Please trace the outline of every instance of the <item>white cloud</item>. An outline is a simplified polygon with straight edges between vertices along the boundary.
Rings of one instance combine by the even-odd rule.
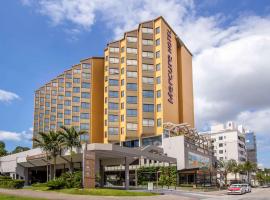
[[[19,99],[19,96],[16,94],[12,92],[7,91],[0,89],[0,103],[1,101],[4,102],[11,102],[12,100]]]
[[[0,141],[13,141],[17,142],[22,141],[30,142],[31,139],[33,135],[32,136],[33,132],[32,134],[33,129],[31,128],[30,127],[28,131],[16,132],[0,130]]]

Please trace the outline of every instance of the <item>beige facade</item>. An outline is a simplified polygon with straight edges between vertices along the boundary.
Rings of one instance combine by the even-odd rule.
[[[69,127],[73,126],[79,130],[86,130],[89,134],[83,135],[81,139],[90,142],[98,142],[103,143],[103,107],[102,102],[104,98],[102,91],[104,87],[103,83],[104,59],[99,57],[94,57],[82,60],[81,60],[80,64],[75,65],[70,69],[66,71],[37,90],[35,92],[34,127],[34,135],[40,132],[47,132],[50,130],[56,130],[63,125]]]
[[[136,141],[135,146],[142,143],[142,145],[153,142],[152,138],[159,136],[163,133],[163,123],[170,122],[177,124],[186,122],[194,127],[193,93],[192,76],[192,55],[168,24],[161,16],[156,19],[139,24],[138,29],[126,32],[121,40],[109,43],[105,49],[104,76],[104,142],[109,143],[123,143],[125,146],[125,141]]]

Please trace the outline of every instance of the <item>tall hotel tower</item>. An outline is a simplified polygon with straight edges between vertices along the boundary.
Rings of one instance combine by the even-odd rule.
[[[37,90],[35,92],[34,126],[34,136],[39,132],[47,132],[50,130],[55,130],[63,125],[68,127],[73,126],[79,130],[85,130],[88,134],[83,135],[81,139],[93,143],[103,143],[103,103],[104,96],[103,92],[104,84],[103,86],[104,78],[103,74],[104,72],[104,58],[94,57],[80,61],[81,62],[49,82]]]
[[[150,144],[160,144],[163,131],[163,123],[170,122],[177,124],[182,123],[187,123],[194,127],[193,93],[192,74],[192,55],[180,39],[168,24],[161,16],[156,19],[139,24],[138,28],[125,33],[122,39],[109,43],[105,49],[104,84],[104,143],[118,143],[121,145],[132,147],[143,146]]]

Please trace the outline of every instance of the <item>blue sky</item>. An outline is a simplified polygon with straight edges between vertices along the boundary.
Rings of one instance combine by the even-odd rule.
[[[193,53],[194,87],[196,122],[198,130],[204,130],[211,124],[234,120],[245,125],[256,132],[258,136],[259,162],[270,168],[270,158],[267,154],[270,149],[267,145],[270,141],[269,133],[270,127],[270,96],[266,91],[270,91],[270,62],[269,58],[270,40],[270,17],[270,2],[266,0],[255,1],[251,0],[193,0],[160,0],[157,5],[155,1],[137,0],[113,0],[109,1],[101,0],[79,0],[75,1],[55,0],[18,0],[1,2],[0,11],[0,138],[6,142],[8,150],[12,150],[17,145],[29,146],[33,121],[33,92],[40,86],[82,59],[91,56],[102,56],[104,48],[108,41],[119,38],[123,32],[132,29],[140,22],[162,15],[169,22]]]

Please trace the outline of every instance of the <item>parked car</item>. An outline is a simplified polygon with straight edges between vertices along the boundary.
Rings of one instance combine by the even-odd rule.
[[[270,186],[270,184],[266,184],[261,187],[263,188],[269,188]]]
[[[242,187],[245,187],[246,191],[245,189],[246,193],[250,193],[251,191],[251,186],[248,184],[240,184],[244,186]]]
[[[244,185],[242,184],[232,184],[229,188],[228,187],[227,194],[244,194],[246,193],[246,189]]]

